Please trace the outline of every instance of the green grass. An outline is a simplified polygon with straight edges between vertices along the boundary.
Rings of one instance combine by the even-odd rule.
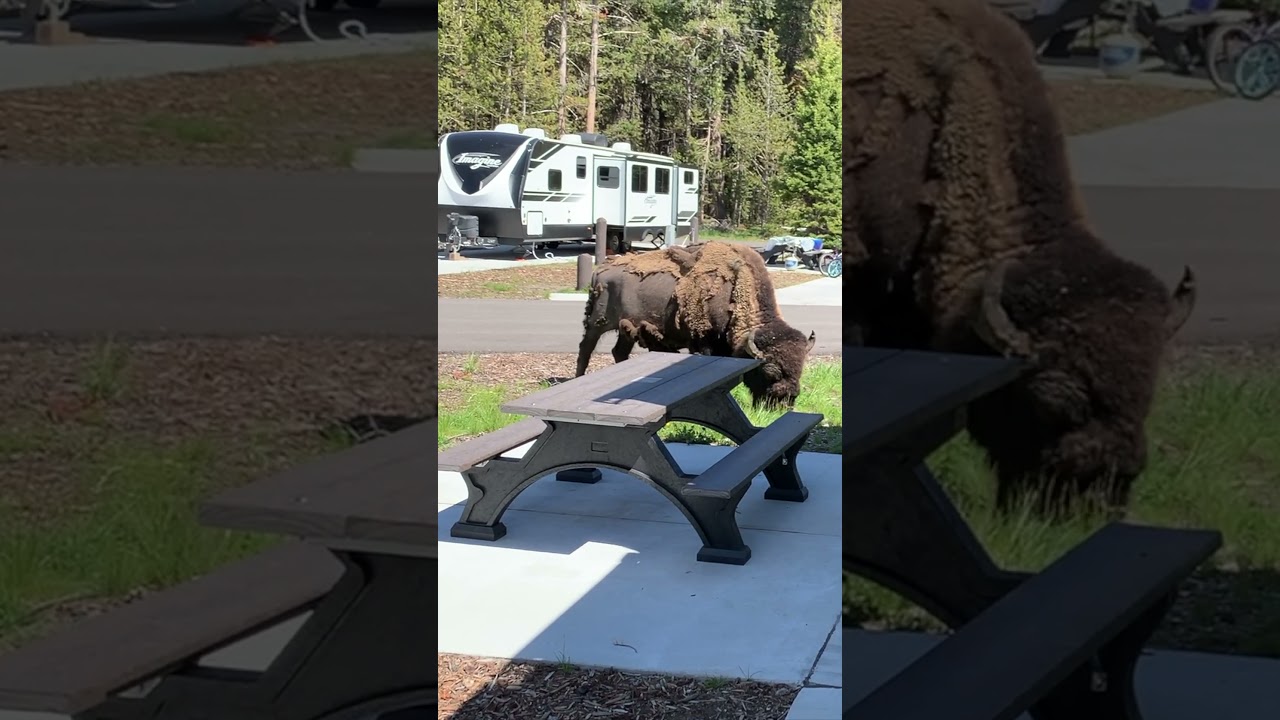
[[[1209,597],[1199,612],[1215,615],[1228,603],[1236,614],[1258,615],[1257,622],[1234,638],[1223,637],[1224,628],[1203,622],[1204,641],[1216,648],[1280,656],[1280,574],[1280,423],[1280,374],[1268,367],[1202,367],[1174,373],[1164,382],[1148,426],[1151,454],[1148,470],[1135,484],[1131,521],[1170,526],[1215,528],[1224,532],[1224,546],[1212,562],[1225,573],[1226,597]],[[1103,517],[1082,517],[1063,524],[1048,524],[1025,513],[1003,519],[993,510],[994,484],[981,452],[962,435],[937,452],[927,461],[999,565],[1015,569],[1039,570],[1104,524]],[[864,580],[845,577],[845,616],[872,627],[907,629],[940,627],[933,618],[896,596]]]
[[[233,142],[241,136],[242,130],[235,124],[209,118],[196,118],[165,114],[159,114],[146,118],[143,124],[148,130],[166,139],[189,145],[199,145],[222,144]]]
[[[252,463],[276,455],[268,445],[257,446],[255,438],[238,438],[232,445],[190,440],[161,446],[140,438],[119,436],[104,426],[71,426],[33,425],[0,427],[0,459],[62,445],[76,458],[72,471],[77,507],[58,507],[52,517],[36,521],[19,515],[15,509],[0,504],[0,647],[19,644],[44,626],[48,608],[75,600],[95,602],[121,597],[136,589],[166,587],[247,556],[275,542],[277,538],[206,528],[197,522],[198,503],[215,490],[227,466],[221,461],[233,452]],[[325,440],[321,452],[350,445],[350,439],[334,434]]]
[[[491,432],[523,418],[501,412],[500,405],[507,400],[529,394],[548,385],[531,383],[518,387],[481,385],[468,380],[441,377],[440,381],[441,401],[439,409],[438,448],[442,449],[457,441]],[[840,453],[841,413],[841,367],[834,363],[812,363],[806,367],[795,411],[822,413],[823,423],[813,431],[805,447],[808,451]],[[672,423],[659,432],[666,441],[700,444],[728,444],[729,440],[700,426],[684,423]],[[732,392],[754,425],[763,426],[780,416],[784,411],[752,408],[748,392],[741,384]]]
[[[82,438],[86,450],[78,477],[90,499],[86,510],[44,523],[23,522],[0,516],[0,639],[30,626],[32,608],[58,599],[117,597],[139,587],[168,586],[261,548],[266,541],[258,537],[203,528],[196,521],[196,505],[211,482],[215,459],[213,447],[202,443],[185,443],[169,449],[100,437]],[[43,439],[5,433],[0,448],[11,452],[20,447],[40,447]],[[59,442],[69,442],[66,433],[60,433]]]

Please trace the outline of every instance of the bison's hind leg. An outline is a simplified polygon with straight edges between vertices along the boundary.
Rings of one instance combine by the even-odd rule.
[[[576,378],[584,375],[590,362],[590,357],[598,344],[600,337],[608,331],[607,304],[607,291],[593,283],[589,292],[584,320],[584,334],[580,343],[576,373]]]

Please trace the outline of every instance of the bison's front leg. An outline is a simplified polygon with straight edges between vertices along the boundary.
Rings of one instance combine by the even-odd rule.
[[[580,377],[585,374],[590,362],[590,358],[596,347],[603,332],[600,326],[590,323],[585,323],[584,335],[580,345],[576,373],[575,377]]]
[[[613,349],[612,354],[616,363],[620,363],[628,359],[641,334],[639,328],[629,320],[622,319],[619,324],[617,335],[617,340]]]

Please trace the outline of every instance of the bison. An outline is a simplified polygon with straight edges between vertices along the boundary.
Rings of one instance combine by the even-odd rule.
[[[762,363],[742,378],[755,405],[791,407],[797,398],[805,362],[816,340],[813,332],[807,336],[786,323],[779,312],[766,266],[757,251],[739,245],[711,242],[691,248],[673,247],[645,254],[616,256],[595,270],[589,290],[577,366],[577,377],[585,374],[592,353],[604,332],[619,331],[612,353],[616,363],[627,359],[637,344],[651,351],[675,352],[687,349],[690,353],[759,359]]]
[[[1010,356],[1024,359],[1027,369],[1019,381],[970,407],[967,429],[997,472],[998,505],[1006,510],[1034,488],[1041,513],[1061,508],[1064,500],[1099,497],[1114,511],[1122,511],[1148,456],[1144,430],[1165,346],[1192,313],[1197,292],[1190,267],[1173,293],[1149,270],[1114,254],[1088,224],[1070,174],[1063,132],[1028,40],[1013,22],[981,0],[859,0],[846,8],[844,56],[844,250],[846,267],[845,336],[869,345]]]

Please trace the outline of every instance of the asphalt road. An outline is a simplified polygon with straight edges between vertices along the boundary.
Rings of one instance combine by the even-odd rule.
[[[1273,342],[1280,338],[1280,190],[1201,188],[1141,188],[1093,186],[1082,190],[1093,226],[1117,252],[1153,269],[1171,288],[1178,281],[1184,265],[1191,265],[1197,277],[1198,297],[1197,308],[1179,336],[1179,341],[1197,343]]]
[[[577,302],[532,302],[512,300],[470,300],[451,298],[439,298],[439,340],[441,352],[576,352],[581,339],[584,305]],[[811,331],[816,334],[814,354],[840,354],[840,308],[820,306],[783,306],[782,311],[787,322],[807,333]],[[610,333],[601,339],[596,352],[607,352],[612,348],[614,335]]]
[[[230,170],[91,168],[51,169],[0,165],[0,333],[117,334],[185,333],[190,334],[435,334],[434,245],[421,234],[433,224],[423,177],[403,174],[306,173]],[[1193,342],[1274,341],[1280,334],[1280,244],[1276,240],[1280,190],[1087,187],[1083,192],[1093,223],[1115,249],[1152,268],[1171,285],[1185,263],[1193,266],[1199,277],[1200,304],[1180,339]],[[441,300],[439,320],[442,351],[575,351],[583,309],[578,303]],[[818,352],[839,353],[839,308],[783,307],[787,319],[802,330],[817,332]]]
[[[434,334],[434,246],[421,232],[432,224],[423,176],[348,172],[298,173],[240,170],[90,168],[52,169],[0,165],[0,333],[117,334],[187,333],[192,334]]]

